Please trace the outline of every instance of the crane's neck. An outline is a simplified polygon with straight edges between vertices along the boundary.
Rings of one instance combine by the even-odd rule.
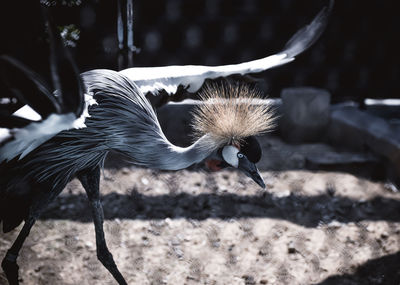
[[[193,144],[187,147],[178,147],[169,143],[168,150],[162,154],[162,159],[160,160],[160,164],[157,168],[165,170],[177,170],[186,168],[194,164],[202,161],[206,158],[211,155],[214,150],[206,147],[209,140],[209,135],[205,135],[202,137]]]

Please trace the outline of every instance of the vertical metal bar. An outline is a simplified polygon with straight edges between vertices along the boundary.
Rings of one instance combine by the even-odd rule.
[[[117,27],[118,45],[120,50],[122,50],[124,46],[124,31],[122,15],[122,8],[121,1],[124,1],[122,0],[118,0],[118,12]]]
[[[118,10],[117,27],[119,51],[118,60],[118,66],[120,70],[126,68],[133,66],[133,54],[139,51],[134,45],[133,30],[133,0],[118,0]]]
[[[133,65],[133,52],[135,51],[135,47],[133,41],[133,0],[127,0],[127,43],[128,49],[127,53],[128,59],[128,67],[132,67]]]
[[[133,0],[127,0],[127,45],[130,50],[133,51],[135,50],[133,42]]]

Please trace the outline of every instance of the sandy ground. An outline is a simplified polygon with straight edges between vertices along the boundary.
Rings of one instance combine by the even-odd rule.
[[[162,172],[128,166],[114,162],[108,164],[101,181],[102,197],[105,215],[105,231],[109,247],[121,271],[129,284],[376,284],[400,284],[400,193],[385,184],[350,174],[338,172],[309,171],[302,169],[307,153],[325,155],[334,152],[330,147],[318,144],[312,145],[290,146],[270,137],[263,141],[266,152],[259,166],[268,188],[264,191],[242,174],[228,170],[215,173],[205,172],[201,167],[177,172]],[[97,260],[93,227],[87,201],[78,180],[73,180],[34,227],[21,252],[19,260],[21,284],[117,284]],[[1,259],[18,233],[19,228],[9,233],[0,235],[0,255]],[[0,284],[6,284],[4,275],[0,272]]]

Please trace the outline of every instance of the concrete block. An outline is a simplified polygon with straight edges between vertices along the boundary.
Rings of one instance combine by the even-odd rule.
[[[359,150],[370,150],[387,160],[391,166],[392,177],[390,178],[398,185],[400,185],[400,135],[397,127],[393,126],[383,119],[375,116],[351,106],[346,106],[342,107],[336,107],[332,108],[331,121],[328,132],[328,139],[331,144],[344,146]]]
[[[321,141],[321,138],[325,135],[330,119],[330,94],[327,90],[310,87],[299,87],[295,88],[287,88],[283,90],[281,94],[282,102],[282,117],[280,121],[280,130],[283,138],[289,142],[293,143]]]

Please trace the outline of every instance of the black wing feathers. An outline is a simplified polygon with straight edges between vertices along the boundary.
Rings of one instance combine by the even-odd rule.
[[[9,95],[17,99],[22,103],[28,105],[44,118],[45,118],[52,113],[60,113],[61,110],[56,99],[50,90],[49,86],[42,78],[42,77],[16,59],[6,55],[2,55],[0,58],[0,65],[2,72],[2,79],[9,92]]]
[[[49,86],[47,82],[38,74],[18,60],[8,55],[0,55],[0,77],[2,81],[2,98],[16,98],[21,105],[28,105],[45,119],[51,114],[58,114],[73,113],[78,117],[82,114],[84,106],[84,97],[85,89],[77,68],[68,50],[64,47],[63,42],[59,34],[55,32],[55,28],[50,16],[45,8],[43,11],[46,19],[50,43],[50,67],[53,86]],[[11,113],[16,110],[11,107],[12,103],[10,100],[8,107],[6,103],[2,102],[0,110],[0,127],[7,128],[19,128],[27,125],[32,121],[15,117]],[[54,94],[52,90],[57,90]]]

